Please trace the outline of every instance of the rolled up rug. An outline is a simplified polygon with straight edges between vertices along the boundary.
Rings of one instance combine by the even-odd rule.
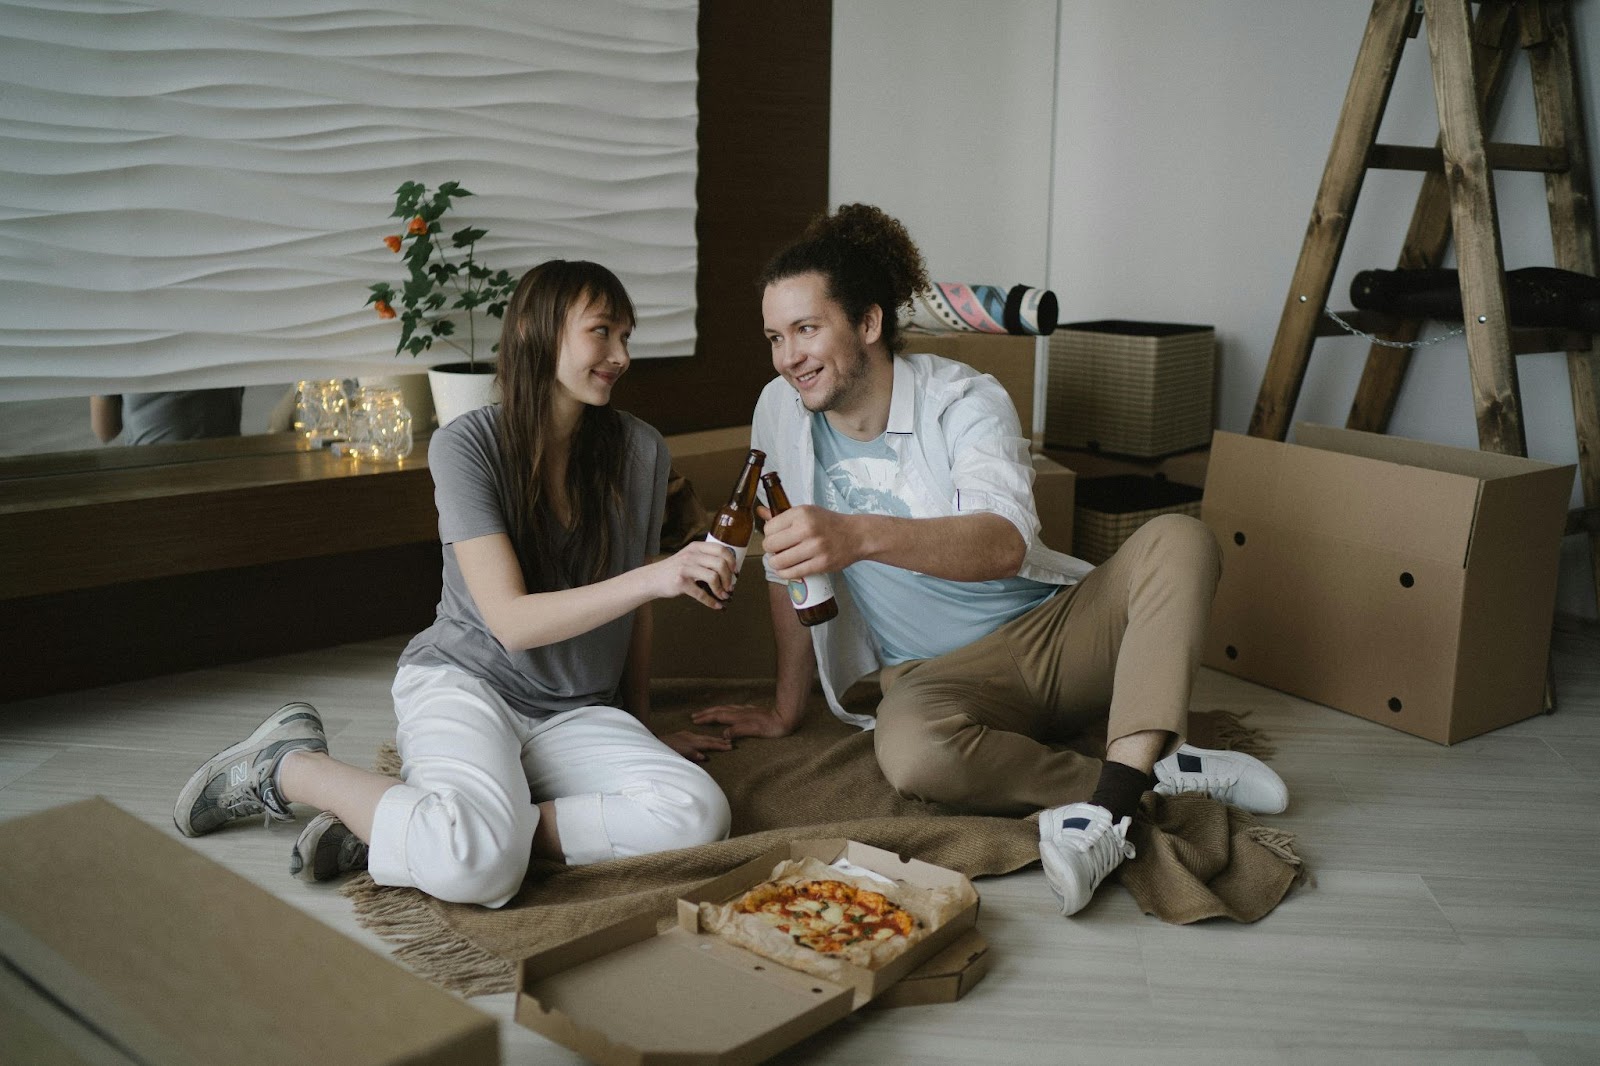
[[[1513,327],[1561,328],[1594,333],[1600,331],[1600,278],[1551,267],[1525,267],[1505,272],[1506,307]],[[1459,275],[1457,269],[1361,270],[1352,280],[1350,294],[1354,307],[1408,317],[1462,322],[1463,314]]]
[[[929,288],[914,295],[909,325],[936,332],[959,332],[966,331],[1023,335],[1050,335],[1058,324],[1058,301],[1053,291],[1018,284],[1008,290],[997,286],[934,282]]]

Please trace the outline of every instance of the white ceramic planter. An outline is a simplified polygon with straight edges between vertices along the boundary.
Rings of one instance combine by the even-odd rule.
[[[461,414],[499,401],[498,380],[493,362],[478,362],[479,373],[468,372],[470,364],[464,363],[447,364],[430,368],[428,373],[438,425],[442,427]]]

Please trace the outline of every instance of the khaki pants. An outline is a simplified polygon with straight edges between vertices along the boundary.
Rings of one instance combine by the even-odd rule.
[[[1220,553],[1208,527],[1187,516],[1163,515],[1139,528],[1114,556],[1077,583],[984,638],[938,658],[890,666],[880,674],[885,694],[877,710],[876,756],[887,778],[903,796],[949,804],[977,814],[1017,815],[1090,798],[1098,779],[1102,761],[1054,746],[1110,715],[1106,743],[1141,731],[1158,730],[1172,734],[1164,753],[1174,750],[1185,735],[1188,704],[1220,569]]]

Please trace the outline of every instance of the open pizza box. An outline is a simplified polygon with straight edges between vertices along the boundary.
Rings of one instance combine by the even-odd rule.
[[[945,1001],[963,995],[987,965],[985,946],[974,930],[979,904],[976,896],[899,955],[873,970],[839,963],[844,980],[829,980],[778,964],[702,928],[699,904],[724,902],[769,879],[781,861],[806,859],[864,869],[919,889],[972,888],[961,873],[852,841],[837,839],[791,841],[681,896],[675,924],[658,934],[655,915],[637,915],[530,956],[521,962],[515,1020],[600,1064],[742,1064],[762,1061],[892,990],[903,979],[931,963],[926,985],[904,1004]]]

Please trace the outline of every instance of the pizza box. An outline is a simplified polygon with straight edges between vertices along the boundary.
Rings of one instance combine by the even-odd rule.
[[[974,926],[979,904],[975,901],[876,972],[849,966],[851,981],[838,984],[783,966],[700,929],[698,904],[723,901],[766,880],[780,861],[812,857],[829,864],[842,860],[891,878],[928,888],[971,883],[960,873],[856,842],[836,839],[792,841],[692,890],[679,899],[676,923],[659,934],[653,914],[636,915],[521,960],[515,1016],[518,1022],[602,1065],[713,1064],[724,1066],[762,1061],[870,1002],[926,962],[942,954]]]
[[[989,967],[988,943],[975,928],[969,928],[951,945],[870,1001],[868,1005],[872,1009],[929,1005],[952,1002],[961,999],[984,977]]]

